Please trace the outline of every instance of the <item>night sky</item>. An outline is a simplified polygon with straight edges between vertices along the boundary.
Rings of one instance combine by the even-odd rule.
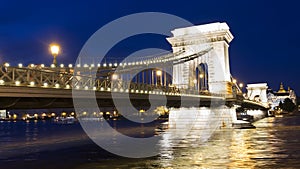
[[[58,57],[58,63],[74,63],[83,45],[93,33],[106,24],[122,16],[139,12],[162,12],[180,16],[196,25],[214,22],[227,22],[235,38],[231,43],[230,54],[231,73],[239,82],[248,83],[267,82],[271,88],[278,90],[280,82],[284,82],[286,88],[290,86],[300,93],[300,81],[298,77],[300,70],[300,56],[298,51],[300,47],[299,41],[300,37],[300,2],[294,1],[261,1],[257,0],[245,1],[203,1],[199,0],[193,1],[152,1],[99,1],[58,1],[54,0],[48,1],[17,1],[0,1],[0,62],[8,62],[15,66],[19,63],[26,65],[32,63],[39,64],[44,63],[49,65],[52,61],[52,57],[49,52],[49,44],[55,42],[61,44],[62,52]],[[139,49],[154,47],[170,50],[171,49],[164,36],[149,35],[134,37],[117,45],[109,54],[118,57],[123,57]]]

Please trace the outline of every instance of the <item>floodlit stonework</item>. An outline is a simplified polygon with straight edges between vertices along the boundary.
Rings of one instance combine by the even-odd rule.
[[[227,23],[219,23],[214,23],[202,25],[176,29],[172,31],[173,37],[167,38],[167,39],[172,46],[174,53],[179,60],[173,67],[173,84],[178,87],[187,89],[188,88],[195,89],[201,91],[206,90],[212,93],[232,94],[232,87],[229,63],[229,55],[228,51],[229,45],[233,38]]]
[[[247,98],[250,100],[263,103],[263,104],[268,105],[267,90],[268,88],[267,83],[259,83],[255,84],[247,84]]]

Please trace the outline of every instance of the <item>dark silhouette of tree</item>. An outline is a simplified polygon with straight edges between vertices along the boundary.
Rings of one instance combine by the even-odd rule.
[[[279,109],[280,107],[282,110],[283,105],[282,101],[280,101],[279,105]]]
[[[294,111],[296,107],[296,106],[291,99],[287,98],[286,98],[282,104],[280,101],[279,106],[280,108],[285,111],[290,112]]]
[[[246,110],[242,107],[239,107],[235,110],[238,112],[244,112]]]

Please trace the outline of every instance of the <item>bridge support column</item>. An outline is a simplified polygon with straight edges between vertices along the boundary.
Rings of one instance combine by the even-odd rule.
[[[217,93],[227,95],[232,95],[232,87],[230,70],[229,59],[229,51],[228,53],[229,44],[232,40],[233,36],[229,30],[228,24],[224,23],[212,23],[210,24],[202,25],[176,29],[172,32],[174,36],[166,39],[172,44],[173,53],[175,54],[184,51],[176,57],[180,58],[184,61],[178,63],[173,66],[173,84],[181,88],[195,88],[194,84],[199,82],[197,75],[194,70],[198,65],[202,64],[207,65],[203,73],[207,72],[208,76],[206,78],[206,74],[202,75],[200,79],[205,77],[208,82],[208,86],[209,92],[213,93]],[[197,57],[193,57],[194,54]]]
[[[232,124],[236,121],[236,108],[234,107],[228,108],[230,107],[223,106],[219,106],[221,107],[213,108],[204,107],[198,108],[185,108],[173,109],[175,108],[170,109],[169,118],[169,128],[172,129],[180,130],[184,130],[188,132],[190,132],[186,130],[194,131],[192,130],[199,130],[199,132],[201,132],[206,135],[208,134],[212,134],[215,130],[222,128],[232,128]]]

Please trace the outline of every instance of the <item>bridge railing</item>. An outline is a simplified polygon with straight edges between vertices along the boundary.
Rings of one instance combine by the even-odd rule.
[[[120,92],[152,94],[179,95],[200,95],[225,97],[221,94],[214,94],[207,91],[199,91],[192,89],[180,89],[175,86],[170,86],[172,85],[165,86],[157,84],[151,84],[139,83],[130,81],[126,81],[122,79],[116,79],[114,80],[110,77],[97,77],[91,76],[93,72],[89,72],[88,68],[86,72],[82,71],[82,73],[74,75],[74,69],[70,68],[61,68],[39,67],[16,67],[0,66],[0,86],[18,86],[29,87],[48,88],[67,89],[90,90],[100,91],[115,92]]]

